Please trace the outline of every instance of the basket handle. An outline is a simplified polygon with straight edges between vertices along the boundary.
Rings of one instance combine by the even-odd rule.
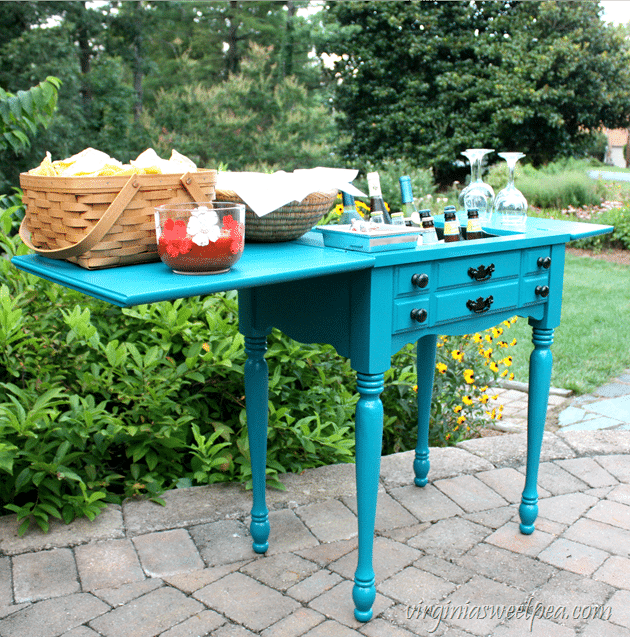
[[[19,232],[21,240],[32,250],[43,256],[55,259],[63,259],[79,256],[92,249],[109,231],[138,191],[140,184],[136,175],[132,175],[117,195],[101,218],[88,234],[76,244],[71,246],[53,249],[43,249],[37,248],[30,242],[30,233],[26,227],[26,216],[21,222]],[[207,198],[197,183],[194,173],[185,173],[180,179],[183,186],[196,202],[202,202]]]

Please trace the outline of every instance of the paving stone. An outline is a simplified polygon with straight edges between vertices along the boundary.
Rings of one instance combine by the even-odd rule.
[[[10,561],[8,557],[0,557],[0,607],[9,606],[13,601],[11,566]]]
[[[240,626],[232,624],[225,624],[212,633],[212,637],[252,637],[256,634]]]
[[[630,421],[630,396],[626,395],[592,403],[588,406],[589,411],[595,412],[607,417],[624,422]]]
[[[599,580],[617,588],[630,589],[630,559],[619,556],[610,556],[593,575],[593,579]]]
[[[60,637],[99,637],[98,633],[86,626],[80,626],[65,633]]]
[[[598,416],[594,413],[592,418],[586,418],[581,422],[563,427],[560,431],[563,432],[570,433],[574,431],[598,431],[617,430],[622,423],[622,421],[604,416]]]
[[[275,623],[298,608],[299,604],[293,599],[276,591],[271,588],[260,583],[248,576],[237,572],[226,576],[194,593],[194,597],[212,609],[241,624],[253,631],[260,631]]]
[[[443,620],[448,626],[456,626],[475,635],[487,636],[493,634],[493,630],[505,617],[498,617],[502,609],[504,613],[511,606],[520,606],[527,596],[521,591],[501,583],[477,575],[460,587],[439,605],[443,607],[448,606],[448,617]],[[485,607],[490,606],[489,611]]]
[[[80,592],[80,587],[74,557],[71,550],[67,548],[63,548],[24,554],[13,557],[13,577],[14,595],[16,603],[35,601]]]
[[[573,459],[561,460],[556,461],[556,464],[588,484],[591,487],[596,488],[614,485],[618,484],[617,479],[599,465],[593,458],[577,458]]]
[[[535,603],[532,603],[532,613],[536,611],[536,604],[542,604],[545,609],[553,607],[566,609],[567,619],[562,620],[562,624],[571,627],[583,626],[586,622],[579,613],[585,608],[593,608],[605,604],[613,589],[604,583],[566,571],[558,571],[550,580],[535,592]],[[537,611],[537,615],[543,613]]]
[[[507,550],[514,553],[535,557],[545,548],[551,544],[556,537],[538,528],[531,535],[526,535],[520,532],[518,523],[514,522],[508,522],[485,539],[487,543]]]
[[[92,591],[92,593],[113,607],[121,606],[156,589],[163,585],[162,579],[155,578],[151,579],[146,579],[142,581],[124,585],[113,588],[109,588]]]
[[[408,545],[422,550],[427,553],[441,557],[448,558],[462,554],[490,535],[489,529],[460,518],[451,518],[439,521],[427,529],[408,541]]]
[[[499,581],[516,588],[522,588],[527,590],[535,588],[543,584],[555,573],[556,569],[541,563],[527,556],[519,554],[497,547],[482,543],[456,560],[459,565],[482,576]]]
[[[303,635],[303,637],[361,637],[360,633],[335,621],[330,620],[322,623]]]
[[[554,495],[560,495],[582,491],[589,487],[586,483],[560,467],[556,463],[550,462],[544,462],[540,464],[538,475],[538,484]]]
[[[607,500],[598,503],[594,506],[586,513],[586,517],[608,524],[628,530],[630,530],[630,506],[613,501]]]
[[[270,526],[269,549],[266,554],[271,555],[298,550],[310,547],[317,546],[319,543],[317,539],[309,530],[295,513],[293,510],[287,509],[270,512],[269,516]]]
[[[329,500],[324,502],[299,507],[295,511],[315,537],[322,542],[333,542],[337,540],[348,539],[357,535],[358,522],[356,517],[347,507],[337,500]]]
[[[434,604],[455,590],[455,584],[442,578],[413,566],[410,566],[378,585],[378,591],[394,600],[409,606]]]
[[[166,583],[177,588],[187,594],[191,594],[197,590],[223,577],[228,574],[237,570],[250,561],[241,561],[215,567],[211,567],[189,573],[167,576],[163,578]]]
[[[457,585],[463,584],[473,576],[474,572],[464,568],[452,562],[430,555],[426,555],[414,562],[413,566],[421,570],[434,574],[441,578]]]
[[[558,425],[562,428],[571,425],[581,423],[586,420],[592,419],[596,417],[594,414],[591,414],[581,408],[571,405],[561,411],[558,415]]]
[[[523,474],[513,468],[503,468],[477,473],[476,477],[502,497],[508,502],[513,503],[520,503],[521,497],[525,482],[525,478]]]
[[[535,522],[535,527],[536,531],[540,531],[548,534],[554,537],[558,537],[563,534],[568,526],[567,524],[562,524],[545,518],[539,515]],[[517,515],[514,520],[517,524],[520,523],[520,519]]]
[[[597,388],[594,392],[596,395],[606,397],[617,397],[624,396],[630,394],[630,387],[626,384],[622,383],[618,383],[612,382]]]
[[[294,637],[302,634],[325,621],[325,617],[319,613],[309,608],[298,608],[298,609],[272,626],[264,630],[261,634],[262,637]]]
[[[557,434],[558,438],[571,447],[579,455],[591,455],[596,456],[604,454],[626,454],[630,453],[630,431],[559,431]],[[619,480],[626,482],[630,481],[630,476],[628,473],[630,469],[627,465],[628,458],[625,463],[621,463],[625,465],[625,474],[628,478],[623,480],[603,463],[599,462]]]
[[[117,587],[129,583],[146,579],[141,567],[134,547],[131,541],[127,539],[119,539],[93,543],[77,547],[75,551],[76,562],[83,590],[88,591],[96,589]]]
[[[474,523],[496,530],[510,521],[518,517],[518,508],[512,504],[511,505],[464,515],[463,518]]]
[[[359,631],[368,637],[414,637],[414,634],[407,630],[391,624],[379,618],[370,621]]]
[[[23,603],[21,604],[13,604],[5,606],[0,606],[0,619],[1,619],[19,611],[29,606],[29,603]]]
[[[440,490],[453,500],[465,511],[469,513],[503,506],[507,504],[506,500],[499,495],[485,484],[473,476],[458,476],[458,477],[435,481],[434,485]]]
[[[568,528],[563,536],[567,539],[591,546],[613,554],[626,557],[630,557],[630,533],[626,530],[606,524],[594,520],[582,518]]]
[[[75,519],[71,524],[67,524],[55,518],[49,519],[50,527],[48,533],[44,533],[37,525],[32,525],[24,536],[19,536],[17,531],[19,526],[16,515],[10,515],[0,516],[0,553],[7,555],[15,555],[29,552],[76,546],[92,541],[120,538],[125,536],[121,506],[108,504],[92,522],[86,517]]]
[[[622,484],[610,490],[606,495],[607,499],[616,501],[626,505],[630,505],[630,485],[626,484]]]
[[[627,628],[616,625],[609,621],[605,621],[597,619],[589,623],[579,637],[600,637],[605,635],[605,637],[628,637],[630,633]]]
[[[203,568],[204,564],[195,545],[187,531],[183,529],[156,532],[132,538],[145,573],[150,577],[159,577],[197,570]]]
[[[341,576],[326,569],[322,569],[288,589],[286,593],[295,599],[303,603],[306,603],[337,585],[342,580]]]
[[[383,491],[378,494],[375,528],[376,532],[381,532],[396,528],[405,527],[417,523],[417,520],[410,513],[385,491]],[[343,502],[357,516],[357,500],[356,496],[342,498]]]
[[[357,537],[347,540],[343,540],[324,544],[308,549],[297,551],[297,554],[318,564],[323,567],[328,565],[331,562],[340,558],[340,557],[353,550],[357,547]]]
[[[458,447],[487,460],[495,467],[506,466],[513,466],[516,459],[526,458],[527,452],[527,433],[515,434],[469,440],[458,443]],[[560,436],[549,432],[544,432],[540,458],[542,462],[554,459],[562,459],[575,457],[575,452]],[[489,469],[493,467],[485,467]]]
[[[159,637],[199,637],[203,635],[208,635],[213,630],[226,623],[225,618],[211,610],[203,610],[177,625],[162,633]]]
[[[600,619],[607,619],[609,615],[609,622],[625,627],[626,629],[630,629],[630,591],[624,590],[615,593],[607,603],[606,606],[609,611],[604,613]]]
[[[204,610],[203,605],[197,601],[170,587],[163,587],[158,589],[131,601],[90,622],[90,627],[106,637],[154,637]]]
[[[390,491],[391,496],[397,500],[400,504],[413,514],[413,516],[422,522],[434,521],[463,514],[464,510],[432,484],[428,484],[424,487],[420,488],[415,485],[395,488]]]
[[[547,519],[563,524],[571,524],[581,517],[582,515],[597,504],[598,500],[596,497],[579,492],[550,497],[539,501],[538,505],[539,509],[539,515]]]
[[[621,482],[626,484],[630,483],[630,457],[629,452],[620,454],[616,454],[605,456],[598,456],[594,457],[594,460]]]
[[[221,520],[219,521],[192,527],[188,530],[203,560],[207,566],[217,566],[252,559],[257,556],[252,547],[252,539],[247,527],[243,522],[236,520]]]
[[[299,582],[313,574],[319,568],[314,563],[291,553],[287,553],[253,561],[244,566],[241,570],[242,573],[246,573],[264,584],[278,590],[285,591]]]
[[[439,614],[435,620],[430,616],[434,609],[426,609],[423,604],[418,607],[401,604],[396,604],[385,611],[381,617],[391,625],[399,627],[408,631],[413,635],[419,637],[442,637],[446,635],[449,637],[470,637],[472,633],[465,633],[456,629],[449,628],[439,620]],[[423,615],[426,610],[428,615]]]
[[[431,526],[431,522],[427,522],[423,523],[420,523],[410,526],[392,530],[381,532],[380,535],[399,542],[405,542]]]
[[[596,548],[568,540],[560,537],[538,555],[538,559],[562,569],[584,575],[590,575],[609,557],[608,553]]]
[[[317,597],[310,602],[308,606],[331,619],[333,619],[347,627],[357,630],[361,628],[364,624],[355,619],[354,614],[354,603],[352,597],[353,582],[344,580],[328,591]],[[373,607],[373,616],[375,617],[379,615],[392,604],[392,601],[377,592]]]
[[[110,610],[109,606],[89,593],[77,593],[58,598],[41,601],[29,605],[25,609],[11,615],[0,621],[0,636],[5,637],[51,637],[56,636],[75,628]]]
[[[531,637],[573,637],[577,634],[574,629],[562,625],[548,619],[535,617],[535,618],[516,617],[504,624],[496,627],[493,633],[493,637],[522,637],[525,633]]]
[[[375,583],[379,583],[415,561],[421,556],[421,552],[413,548],[387,538],[376,537],[373,546],[373,566],[375,573]],[[338,573],[344,578],[352,580],[357,567],[358,551],[354,550],[329,565],[330,569]]]
[[[449,447],[447,448],[430,448],[430,470],[428,476],[429,481],[444,478],[453,477],[462,473],[473,473],[494,468],[492,464],[476,455],[458,447]],[[396,487],[414,485],[414,476],[413,465],[416,451],[412,450],[382,457],[380,470],[381,482],[388,490]]]
[[[165,502],[165,506],[146,500],[128,499],[122,505],[127,533],[133,536],[152,532],[197,525],[224,519],[229,516],[244,516],[250,512],[252,504],[251,495],[238,483],[217,483],[212,485],[182,489],[169,490],[161,496]]]

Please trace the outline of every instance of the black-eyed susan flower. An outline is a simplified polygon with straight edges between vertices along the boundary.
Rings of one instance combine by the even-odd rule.
[[[451,355],[453,359],[459,362],[461,362],[462,361],[464,356],[464,352],[461,350],[452,350]]]
[[[466,369],[463,373],[463,375],[464,379],[467,384],[472,384],[474,381],[474,371],[471,369]]]
[[[511,346],[515,346],[517,344],[517,340],[515,337],[510,344]]]
[[[473,403],[473,401],[471,397],[467,395],[462,398],[462,402],[466,405],[472,405]]]
[[[442,374],[444,374],[445,373],[447,369],[447,365],[443,363],[437,363],[436,366],[437,371]]]
[[[479,402],[483,403],[481,404],[485,404],[488,402],[489,398],[489,396],[488,395],[484,393],[479,398]]]
[[[502,362],[506,367],[508,367],[512,365],[513,361],[513,357],[509,356],[505,358],[504,358]]]
[[[492,329],[492,333],[494,338],[498,338],[503,333],[503,329],[500,327],[493,327]]]
[[[489,369],[494,372],[498,372],[499,370],[497,363],[494,361],[489,365]]]
[[[473,341],[476,343],[481,343],[483,340],[483,336],[479,333],[475,333],[473,337]]]
[[[454,407],[453,410],[456,413],[460,413],[462,411],[463,407],[462,405],[458,405]]]
[[[462,414],[457,418],[457,422],[459,426],[460,425],[463,424],[466,420],[466,416]]]

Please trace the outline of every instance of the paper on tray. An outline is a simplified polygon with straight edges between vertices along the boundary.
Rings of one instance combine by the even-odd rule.
[[[367,196],[350,183],[356,178],[359,170],[320,167],[311,169],[299,169],[290,173],[279,171],[271,174],[251,172],[218,172],[216,190],[230,190],[235,192],[253,211],[259,217],[266,215],[284,205],[293,201],[301,201],[311,193],[330,190],[340,190],[355,196],[363,197]]]

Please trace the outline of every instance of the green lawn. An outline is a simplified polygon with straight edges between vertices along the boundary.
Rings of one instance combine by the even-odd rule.
[[[570,389],[579,394],[589,392],[630,367],[630,266],[613,264],[605,261],[567,254],[566,261],[561,325],[556,329],[552,349],[554,360],[551,386]],[[511,352],[514,358],[513,368],[516,380],[526,382],[528,378],[529,356],[533,348],[531,341],[531,329],[525,319],[519,319],[509,331],[509,338],[516,337],[518,342]]]

